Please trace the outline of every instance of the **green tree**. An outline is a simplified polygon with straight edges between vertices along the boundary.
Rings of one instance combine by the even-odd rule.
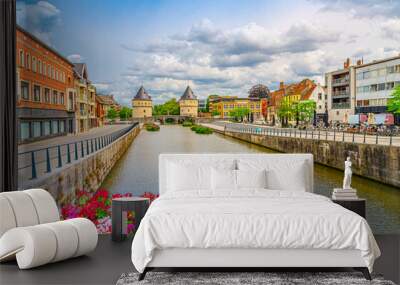
[[[213,116],[219,116],[220,114],[220,112],[216,110],[213,110],[211,114]]]
[[[242,122],[245,117],[250,113],[250,109],[248,108],[242,107],[238,107],[231,110],[229,112],[230,117],[234,119],[235,121],[239,121]]]
[[[156,105],[153,108],[153,114],[156,115],[179,115],[180,113],[179,103],[173,98],[162,104]]]
[[[119,113],[119,116],[121,120],[126,120],[132,117],[132,109],[128,107],[124,106],[125,107],[122,107]]]
[[[308,124],[312,120],[314,116],[314,112],[316,108],[316,103],[312,100],[301,100],[303,101],[295,102],[292,106],[292,114],[296,120],[296,124],[297,126],[299,122],[307,123]]]
[[[387,105],[388,111],[393,113],[394,114],[400,114],[400,85],[397,85],[393,90],[393,91],[389,100],[388,101]]]
[[[293,115],[293,107],[291,103],[286,100],[282,100],[278,108],[277,113],[278,117],[279,117],[283,127],[288,125],[288,121]]]
[[[112,106],[108,111],[106,117],[111,120],[113,121],[114,120],[118,117],[118,111],[116,111]]]

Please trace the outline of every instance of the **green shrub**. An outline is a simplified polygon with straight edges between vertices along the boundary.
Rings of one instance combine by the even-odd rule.
[[[212,129],[207,127],[196,125],[195,125],[191,127],[191,130],[197,133],[198,134],[211,134],[213,133]]]
[[[193,126],[193,122],[187,120],[183,122],[182,125],[184,127],[189,127]]]
[[[175,123],[175,119],[173,118],[166,118],[165,121],[166,124],[171,124]]]
[[[144,128],[148,131],[159,131],[160,129],[159,125],[158,125],[154,123],[146,123],[145,125],[144,123]]]

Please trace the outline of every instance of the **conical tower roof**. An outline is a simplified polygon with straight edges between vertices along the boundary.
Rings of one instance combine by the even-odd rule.
[[[134,96],[134,100],[151,100],[151,98],[145,90],[143,86],[141,86],[138,91],[135,97]]]
[[[197,100],[197,98],[194,94],[191,88],[189,87],[191,86],[187,86],[186,90],[185,91],[181,97],[180,100]]]

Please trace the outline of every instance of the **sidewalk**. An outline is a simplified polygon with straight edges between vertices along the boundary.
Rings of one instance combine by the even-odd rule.
[[[310,131],[285,128],[277,128],[266,126],[239,123],[223,122],[217,122],[213,123],[203,123],[202,125],[224,132],[225,127],[227,131],[260,134],[262,135],[277,136],[299,138],[305,139],[324,140],[341,142],[345,142],[373,144],[400,147],[400,136],[391,137],[387,136],[380,136],[372,135],[356,134],[344,132],[322,131],[314,130],[316,131]]]
[[[94,128],[85,133],[73,134],[69,134],[65,136],[60,136],[48,139],[38,141],[26,144],[18,145],[18,153],[49,147],[61,144],[65,144],[88,139],[101,136],[106,135],[119,130],[129,127],[131,125],[125,124],[119,125],[108,125],[101,127]]]

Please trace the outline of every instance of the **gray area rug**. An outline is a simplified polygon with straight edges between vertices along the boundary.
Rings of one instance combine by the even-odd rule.
[[[149,284],[155,284],[160,285],[167,284],[178,285],[189,284],[211,284],[215,285],[220,284],[224,285],[239,284],[283,284],[287,285],[296,284],[319,284],[336,285],[364,284],[395,285],[395,283],[384,279],[380,276],[373,275],[373,281],[366,280],[360,272],[320,272],[316,273],[308,272],[244,272],[159,272],[148,272],[144,280],[138,281],[139,273],[134,273],[122,274],[116,285],[129,285],[138,284],[142,285]]]

